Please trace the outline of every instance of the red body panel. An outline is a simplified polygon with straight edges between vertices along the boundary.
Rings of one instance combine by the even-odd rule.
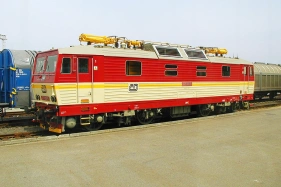
[[[61,67],[61,62],[63,57],[72,57],[72,70],[71,74],[60,74],[60,68],[56,68],[56,77],[53,73],[49,73],[46,79],[43,81],[38,77],[42,76],[36,72],[32,78],[32,82],[44,82],[48,83],[53,82],[57,83],[68,82],[77,82],[76,61],[77,57],[88,57],[93,59],[93,65],[98,67],[98,71],[94,71],[94,81],[97,82],[170,82],[201,81],[245,81],[242,72],[245,65],[235,64],[228,64],[192,61],[173,60],[153,59],[127,58],[117,57],[111,57],[79,55],[75,55],[75,57],[72,55],[63,55],[59,54],[57,67]],[[142,62],[142,76],[126,76],[125,63],[128,60],[134,60]],[[178,75],[176,76],[165,76],[165,70],[168,70],[164,66],[168,64],[177,65]],[[207,77],[199,77],[196,75],[196,71],[197,66],[206,66]],[[223,64],[231,67],[231,74],[229,77],[225,77],[221,76],[222,72],[221,68]],[[78,82],[86,82],[91,81],[88,76],[81,76]],[[46,54],[49,55],[58,53],[56,51],[52,51]],[[249,76],[249,81],[254,81],[254,76]],[[39,57],[44,55],[41,53]],[[43,72],[42,74],[48,74]]]

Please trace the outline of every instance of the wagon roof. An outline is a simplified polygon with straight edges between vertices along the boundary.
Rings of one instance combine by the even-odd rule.
[[[2,56],[6,59],[2,60],[9,63],[4,63],[6,67],[7,66],[14,67],[14,66],[18,68],[24,68],[29,69],[31,68],[34,61],[35,57],[37,53],[37,51],[27,50],[16,50],[4,49],[1,53],[7,55]]]
[[[281,74],[281,66],[279,65],[272,64],[258,63],[254,63],[254,70],[256,74],[272,73],[273,74]]]

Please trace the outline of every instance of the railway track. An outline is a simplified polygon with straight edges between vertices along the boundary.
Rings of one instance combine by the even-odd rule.
[[[66,138],[73,137],[83,135],[87,135],[100,132],[96,131],[86,132],[84,129],[78,129],[67,134],[62,134],[58,135],[47,131],[43,131],[39,126],[39,125],[27,120],[28,121],[16,121],[10,122],[0,123],[0,145],[14,144],[21,143],[32,142],[42,140],[54,139],[63,138],[68,137]],[[277,106],[281,106],[281,99],[271,101],[269,100],[258,101],[254,101],[250,103],[250,110],[252,110]],[[177,123],[177,121],[184,120],[180,119],[179,120],[165,121],[159,121],[154,124],[144,125],[133,125],[132,128],[142,128],[169,123]],[[124,129],[122,128],[117,128],[117,124],[104,127],[101,131],[105,131],[107,132],[116,131],[113,129]],[[197,118],[191,118],[189,119],[184,119],[185,120],[193,120]],[[218,116],[214,114],[209,117]],[[208,117],[201,117],[200,119],[204,118],[208,119]],[[238,113],[243,110],[237,110]],[[123,127],[127,129],[131,127]]]
[[[8,112],[10,113],[6,113],[5,116],[4,116],[0,118],[0,122],[6,122],[15,121],[26,120],[30,120],[34,118],[36,116],[33,114],[27,114],[23,112]]]
[[[255,109],[265,107],[269,107],[281,105],[281,98],[279,97],[274,100],[270,100],[269,98],[266,98],[262,100],[255,100],[250,102],[250,107],[251,109]]]
[[[0,140],[4,141],[6,140],[15,139],[26,138],[30,138],[35,136],[37,135],[33,132],[21,132],[23,133],[18,133],[10,134],[0,135]]]

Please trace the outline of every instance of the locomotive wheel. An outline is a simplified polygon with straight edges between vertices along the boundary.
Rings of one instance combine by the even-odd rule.
[[[240,106],[239,102],[238,102],[231,103],[231,106],[229,106],[229,112],[234,112],[238,110],[240,110]]]
[[[209,109],[208,105],[199,105],[198,108],[198,115],[203,117],[208,116],[211,112],[210,107]]]
[[[222,114],[226,113],[226,107],[225,106],[221,108],[221,113],[224,113]]]
[[[103,125],[103,123],[92,123],[89,125],[83,127],[88,131],[92,131],[99,130]]]
[[[275,94],[274,93],[270,93],[269,98],[271,100],[273,100],[275,96]]]
[[[136,118],[139,123],[143,125],[148,124],[152,122],[156,114],[157,113],[153,110],[140,110],[136,112]]]
[[[223,106],[216,106],[215,109],[215,114],[222,114],[226,113],[227,107]]]
[[[247,110],[251,109],[250,108],[249,102],[243,102],[242,105],[243,103],[243,108]]]

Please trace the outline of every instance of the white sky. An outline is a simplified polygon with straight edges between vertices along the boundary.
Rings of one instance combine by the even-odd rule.
[[[7,35],[6,48],[11,49],[47,50],[51,48],[67,47],[71,45],[79,45],[78,37],[82,33],[106,36],[112,35],[123,36],[133,40],[148,40],[158,42],[165,42],[181,44],[187,44],[193,46],[204,46],[228,48],[228,56],[237,56],[252,62],[281,63],[281,0],[275,0],[164,0],[75,0],[0,0],[0,34]]]

